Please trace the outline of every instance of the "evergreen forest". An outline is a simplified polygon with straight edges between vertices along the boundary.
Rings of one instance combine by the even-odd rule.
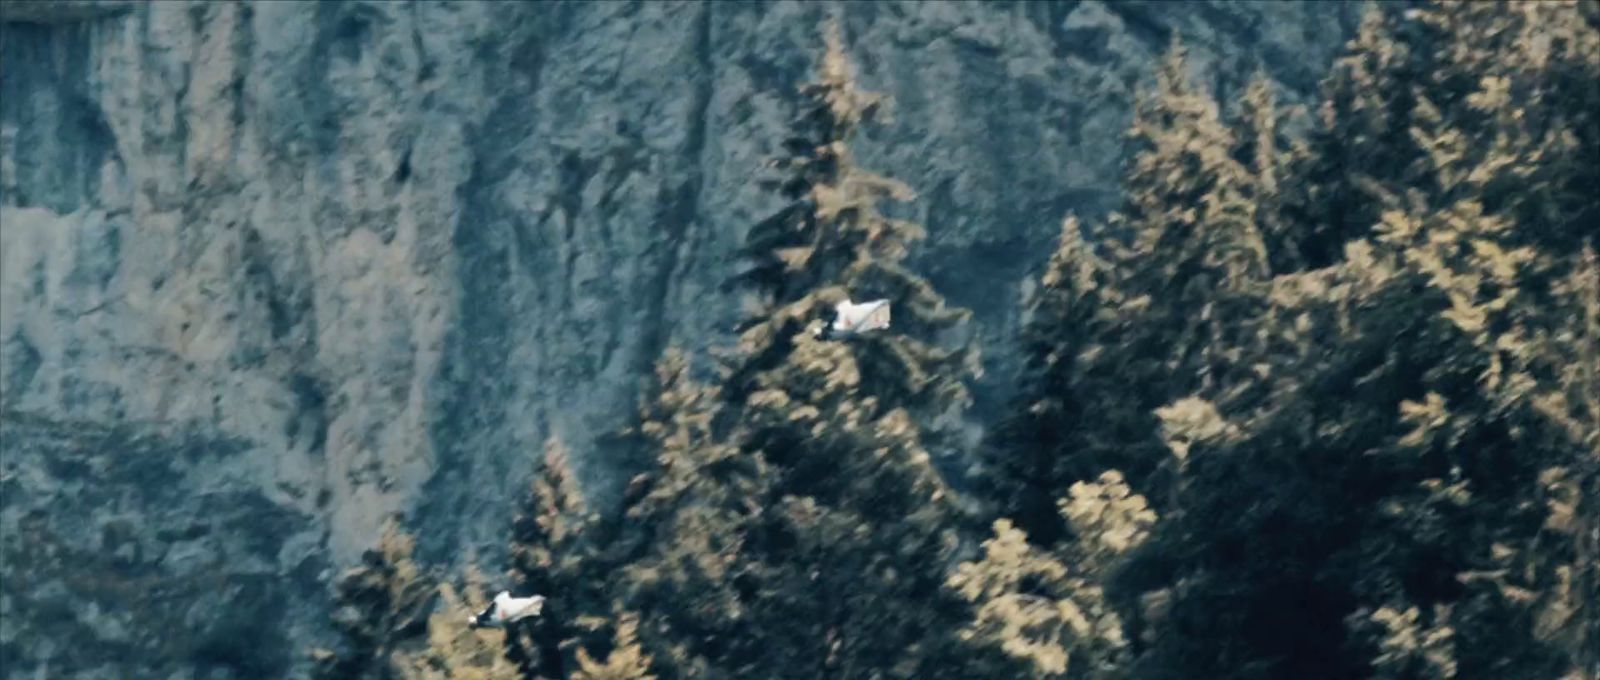
[[[626,436],[640,464],[616,507],[587,501],[561,441],[548,441],[522,504],[504,508],[506,562],[425,567],[399,522],[336,586],[338,646],[312,652],[323,678],[619,680],[1044,678],[1262,680],[1271,678],[1600,679],[1600,85],[1600,8],[1572,2],[1465,3],[1370,11],[1308,108],[1281,105],[1265,76],[1227,103],[1193,80],[1181,37],[1174,40],[1132,115],[1120,206],[1104,220],[1062,215],[1057,246],[1024,304],[1026,369],[1012,377],[1018,398],[972,442],[971,390],[981,365],[966,311],[951,304],[914,266],[923,226],[899,217],[917,189],[858,163],[851,146],[865,126],[890,124],[891,96],[860,86],[837,24],[824,30],[786,138],[770,140],[771,160],[754,176],[784,207],[752,226],[727,279],[746,296],[743,320],[726,346],[665,352]],[[843,341],[810,332],[840,300],[889,297],[893,329]],[[501,589],[548,597],[542,614],[502,630],[469,629],[465,618]]]

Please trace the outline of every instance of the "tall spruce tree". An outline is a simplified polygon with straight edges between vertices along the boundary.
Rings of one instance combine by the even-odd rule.
[[[1525,573],[1545,574],[1547,585],[1534,605],[1536,635],[1566,651],[1571,669],[1566,676],[1591,680],[1600,675],[1600,262],[1592,245],[1583,252],[1583,264],[1555,289],[1572,319],[1582,319],[1581,327],[1534,338],[1531,370],[1549,376],[1545,390],[1533,397],[1534,408],[1556,425],[1552,447],[1573,446],[1579,455],[1541,472],[1542,498],[1548,511],[1541,529],[1556,540],[1538,541],[1524,549],[1512,567]]]
[[[1291,209],[1287,201],[1292,194],[1281,183],[1297,160],[1308,157],[1309,149],[1303,140],[1289,136],[1286,132],[1287,123],[1301,116],[1304,110],[1298,106],[1286,109],[1279,105],[1273,82],[1265,72],[1258,70],[1247,85],[1234,125],[1235,135],[1234,159],[1248,169],[1247,186],[1248,199],[1254,206],[1257,228],[1264,243],[1270,270],[1275,273],[1299,270],[1305,265],[1298,250],[1299,241],[1291,229],[1295,225],[1283,214]]]
[[[547,597],[540,617],[507,628],[505,636],[509,654],[525,678],[553,680],[566,677],[575,662],[575,650],[594,633],[601,619],[609,610],[606,583],[599,577],[607,571],[600,552],[596,516],[588,509],[569,466],[566,447],[553,435],[544,446],[543,463],[513,523],[510,545],[511,576],[518,590]]]
[[[637,640],[653,659],[650,671],[664,678],[941,677],[951,666],[935,663],[959,623],[959,605],[940,588],[956,547],[960,515],[928,449],[950,449],[969,398],[964,379],[977,370],[977,350],[962,338],[967,311],[949,308],[929,283],[902,264],[909,248],[923,234],[919,225],[881,213],[882,203],[912,199],[909,187],[856,166],[848,144],[858,125],[883,112],[886,98],[857,89],[837,24],[830,22],[817,79],[803,87],[804,104],[768,185],[789,203],[749,231],[744,270],[735,279],[750,298],[738,345],[725,355],[715,385],[691,379],[687,356],[669,351],[658,366],[656,387],[636,431],[657,462],[631,484],[618,540],[603,550],[616,605],[639,614]],[[836,301],[888,297],[894,308],[894,332],[840,341],[824,341],[812,334]]]
[[[624,525],[617,550],[621,566],[612,582],[620,600],[639,615],[638,637],[654,654],[654,670],[669,678],[735,677],[739,669],[723,667],[727,660],[755,656],[751,641],[742,633],[748,579],[741,571],[744,542],[761,510],[770,473],[759,455],[748,455],[718,436],[712,427],[722,405],[718,387],[692,379],[688,357],[678,350],[668,350],[656,365],[656,384],[642,408],[636,432],[656,459],[652,469],[636,478],[626,504]]]
[[[1273,139],[1274,129],[1252,129],[1251,163],[1241,162],[1241,137],[1222,119],[1215,101],[1190,83],[1185,49],[1175,39],[1157,74],[1154,90],[1139,101],[1129,133],[1132,155],[1125,171],[1126,201],[1090,243],[1069,219],[1032,303],[1024,338],[1028,359],[1023,388],[1024,402],[994,436],[993,482],[1006,514],[1013,516],[1035,541],[1049,544],[1066,531],[1053,507],[1071,484],[1116,468],[1160,506],[1174,474],[1174,463],[1160,441],[1154,409],[1189,393],[1248,389],[1240,346],[1249,343],[1236,320],[1257,312],[1269,264],[1255,205],[1265,183],[1251,167],[1262,162],[1261,173],[1278,172],[1279,158],[1263,141]]]
[[[1091,448],[1087,444],[1092,428],[1117,426],[1106,415],[1104,406],[1123,386],[1114,369],[1100,360],[1112,343],[1117,311],[1125,299],[1115,285],[1111,264],[1095,252],[1077,218],[1064,219],[1057,247],[1035,289],[1021,333],[1026,362],[1022,388],[1025,396],[1016,413],[1003,421],[992,439],[991,457],[982,488],[999,499],[1002,514],[1014,520],[1034,541],[1048,545],[1061,538],[1066,528],[1055,511],[1056,500],[1073,480],[1092,478],[1096,472],[1125,463],[1112,447]]]
[[[776,168],[782,177],[773,186],[792,203],[750,231],[746,254],[751,266],[742,276],[755,308],[724,373],[728,441],[772,468],[736,569],[749,583],[744,629],[754,645],[733,667],[761,677],[925,677],[939,671],[926,665],[952,630],[953,612],[940,587],[955,547],[959,514],[930,457],[929,447],[952,447],[949,435],[970,399],[963,379],[976,370],[976,349],[958,336],[969,313],[948,307],[929,283],[902,264],[910,246],[923,233],[916,224],[882,214],[882,203],[912,199],[909,187],[857,166],[848,145],[857,127],[883,110],[886,98],[859,90],[836,23],[830,23],[817,79],[802,89],[806,102]],[[809,330],[836,301],[846,299],[890,298],[894,311],[894,332],[841,341],[820,341]]]
[[[1402,404],[1403,415],[1417,426],[1401,443],[1444,454],[1464,496],[1449,552],[1462,590],[1444,622],[1454,628],[1462,674],[1593,672],[1594,638],[1551,641],[1565,612],[1573,629],[1592,628],[1595,594],[1574,596],[1570,584],[1594,573],[1567,561],[1583,551],[1584,535],[1559,529],[1568,473],[1587,468],[1596,451],[1592,437],[1574,432],[1562,415],[1594,418],[1581,400],[1565,401],[1586,380],[1581,338],[1592,337],[1584,327],[1588,269],[1576,255],[1585,236],[1592,237],[1600,203],[1582,183],[1594,179],[1593,149],[1583,150],[1583,139],[1595,140],[1594,86],[1600,83],[1600,38],[1569,5],[1499,7],[1441,5],[1415,18],[1437,35],[1433,69],[1418,90],[1410,134],[1424,153],[1411,167],[1409,186],[1388,188],[1406,198],[1387,201],[1378,237],[1446,308],[1441,314],[1464,343],[1454,364],[1479,369],[1482,373],[1447,382],[1428,374],[1428,399]],[[1407,518],[1433,510],[1416,492],[1394,501]],[[1575,80],[1587,78],[1588,88],[1570,89]],[[1433,374],[1450,375],[1442,365]]]
[[[1242,356],[1254,339],[1239,322],[1259,312],[1270,264],[1256,206],[1259,181],[1249,165],[1234,157],[1241,135],[1222,119],[1215,98],[1190,82],[1186,50],[1176,37],[1157,74],[1155,90],[1138,105],[1130,134],[1136,152],[1125,177],[1126,204],[1109,218],[1106,243],[1125,300],[1118,311],[1113,350],[1105,355],[1124,381],[1137,385],[1129,416],[1144,418],[1142,445],[1149,446],[1153,409],[1183,395],[1198,393],[1232,399],[1252,385],[1256,372]],[[1147,450],[1121,467],[1135,485],[1145,482],[1138,473],[1165,462],[1165,456]],[[1162,503],[1164,492],[1151,487],[1152,502]]]
[[[1293,215],[1294,227],[1287,233],[1282,253],[1294,265],[1310,269],[1328,266],[1340,258],[1345,242],[1367,235],[1378,217],[1374,196],[1363,189],[1372,182],[1398,181],[1420,152],[1410,136],[1407,122],[1414,103],[1412,87],[1429,67],[1426,48],[1418,51],[1414,42],[1423,32],[1410,29],[1407,42],[1396,33],[1403,30],[1390,8],[1374,6],[1364,14],[1358,32],[1323,83],[1323,96],[1305,153],[1294,158],[1295,181],[1286,185],[1285,209]]]
[[[969,320],[969,311],[948,307],[929,283],[902,264],[912,244],[924,237],[921,225],[884,215],[879,208],[887,201],[911,201],[916,194],[903,183],[856,166],[848,143],[860,125],[884,114],[889,101],[884,95],[859,90],[836,21],[825,28],[826,47],[815,80],[800,88],[805,101],[783,146],[786,152],[771,163],[778,176],[765,182],[790,203],[749,231],[743,253],[745,267],[737,278],[753,311],[741,325],[740,345],[728,360],[724,391],[728,401],[738,405],[765,388],[761,379],[796,350],[796,338],[842,299],[889,298],[893,302],[895,333],[854,346],[870,391],[885,402],[880,410],[904,407],[920,416],[944,416],[963,409],[971,402],[962,377],[977,370],[976,347],[967,342],[952,350],[937,342]]]
[[[392,519],[386,523],[377,546],[363,553],[360,564],[347,570],[337,581],[334,622],[341,639],[341,647],[335,650],[318,649],[313,652],[315,677],[331,680],[350,680],[362,678],[385,680],[405,677],[406,663],[405,652],[422,640],[427,630],[427,618],[435,596],[434,585],[425,571],[411,559],[415,541]]]

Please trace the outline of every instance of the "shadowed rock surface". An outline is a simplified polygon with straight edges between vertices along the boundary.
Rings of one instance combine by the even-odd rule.
[[[151,424],[63,422],[10,413],[0,429],[8,447],[0,478],[0,552],[8,571],[0,586],[0,622],[7,672],[23,678],[28,667],[45,677],[164,677],[192,669],[202,678],[213,667],[249,677],[277,677],[288,671],[293,659],[288,633],[318,627],[326,558],[314,519],[269,499],[240,468],[247,444]]]
[[[627,477],[628,450],[604,436],[627,424],[652,361],[670,343],[694,349],[727,342],[738,305],[720,288],[744,229],[778,205],[749,180],[781,138],[797,86],[820,50],[818,26],[829,6],[806,3],[6,3],[0,17],[0,404],[5,415],[0,529],[7,538],[0,643],[7,672],[113,677],[266,677],[303,672],[303,650],[325,633],[325,578],[374,542],[384,516],[406,512],[425,558],[448,561],[464,546],[493,557],[547,434],[565,439],[587,489],[603,504]],[[1096,216],[1112,206],[1132,97],[1176,28],[1200,71],[1225,102],[1259,65],[1283,86],[1287,100],[1305,100],[1355,22],[1357,6],[1331,3],[1089,3],[860,3],[839,6],[863,85],[895,97],[893,122],[866,130],[861,161],[919,189],[914,215],[930,229],[918,265],[952,302],[975,310],[990,376],[1009,375],[1022,282],[1044,262],[1065,212]],[[1008,395],[980,385],[979,420]],[[239,609],[227,617],[203,603],[212,594]],[[98,609],[68,609],[74,597]]]

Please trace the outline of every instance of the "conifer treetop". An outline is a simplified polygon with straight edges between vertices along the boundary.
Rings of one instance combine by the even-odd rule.
[[[321,678],[340,678],[372,671],[382,674],[395,672],[394,664],[403,645],[419,637],[426,631],[429,608],[434,602],[435,591],[428,574],[412,560],[414,541],[392,517],[385,524],[377,546],[363,553],[360,564],[347,570],[336,583],[335,627],[344,639],[345,647],[337,652],[319,649],[312,653],[316,665],[314,676]]]
[[[504,632],[464,626],[461,621],[466,612],[481,611],[488,603],[484,596],[488,589],[485,577],[476,567],[469,564],[461,579],[463,587],[459,590],[448,581],[438,584],[438,605],[428,620],[427,648],[405,656],[401,676],[407,680],[492,680],[516,677],[517,669],[506,656],[503,644]]]
[[[615,637],[611,650],[603,662],[595,660],[585,648],[579,648],[577,652],[578,669],[573,675],[573,680],[656,680],[656,676],[650,673],[651,656],[644,653],[637,640],[638,616],[625,613],[617,618]]]
[[[861,90],[856,83],[855,69],[846,52],[840,23],[837,17],[831,17],[824,25],[823,31],[825,50],[819,61],[815,81],[802,86],[802,92],[825,104],[828,115],[826,119],[830,139],[843,140],[861,123],[886,110],[891,100],[883,94]]]
[[[746,269],[740,277],[750,295],[745,306],[752,311],[741,327],[738,349],[725,371],[725,396],[737,404],[774,382],[757,376],[780,365],[794,351],[838,352],[806,343],[801,336],[844,299],[889,298],[895,311],[895,331],[855,343],[862,376],[877,375],[869,390],[881,385],[882,413],[896,407],[943,410],[964,408],[969,400],[961,380],[948,377],[976,374],[978,363],[976,346],[964,342],[957,349],[944,349],[947,334],[971,318],[968,311],[949,307],[928,282],[902,264],[911,244],[925,235],[915,222],[884,215],[883,204],[913,200],[916,194],[903,183],[857,166],[848,146],[856,128],[884,109],[888,99],[859,89],[836,20],[825,25],[827,47],[813,81],[800,88],[804,101],[783,155],[772,163],[780,177],[776,187],[791,203],[750,230],[745,249]]]
[[[1130,266],[1158,279],[1184,282],[1204,273],[1216,285],[1238,286],[1266,275],[1266,249],[1256,223],[1255,206],[1250,190],[1254,182],[1250,169],[1231,156],[1237,143],[1212,97],[1192,85],[1188,72],[1187,50],[1175,36],[1158,72],[1154,90],[1138,100],[1129,134],[1139,149],[1127,174],[1128,201],[1114,220],[1131,231],[1132,251],[1122,254]]]
[[[1104,584],[1130,553],[1146,541],[1157,518],[1142,496],[1131,492],[1119,473],[1110,469],[1093,482],[1078,482],[1058,504],[1058,510],[1080,538],[1074,546],[1053,551],[1031,546],[1024,532],[1005,519],[995,520],[992,537],[984,541],[981,558],[960,564],[945,585],[975,608],[973,618],[958,635],[979,653],[994,652],[1018,662],[1030,678],[1057,678],[1068,671],[1070,660],[1086,661],[1087,677],[1119,677],[1127,661],[1122,618],[1106,600]]]

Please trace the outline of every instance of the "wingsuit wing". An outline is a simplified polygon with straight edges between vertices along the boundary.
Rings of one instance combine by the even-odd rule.
[[[884,299],[867,303],[868,311],[859,327],[859,331],[878,330],[884,330],[890,327],[891,311],[889,300]]]

